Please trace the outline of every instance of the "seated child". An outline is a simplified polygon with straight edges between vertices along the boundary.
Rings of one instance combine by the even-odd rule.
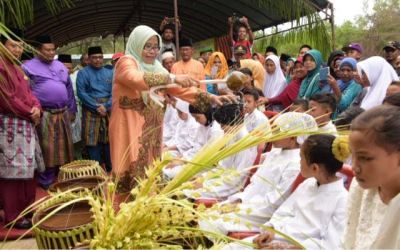
[[[210,217],[220,216],[218,219],[203,221],[199,222],[200,228],[210,231],[226,234],[231,231],[260,231],[260,226],[267,222],[271,217],[274,212],[290,194],[291,187],[300,170],[300,149],[295,137],[291,137],[272,142],[273,146],[272,151],[268,152],[264,161],[250,179],[250,184],[246,186],[243,191],[228,197],[227,201],[221,204],[216,210],[210,209]]]
[[[330,134],[337,135],[337,130],[331,119],[336,109],[336,100],[333,94],[329,93],[319,93],[312,96],[309,101],[309,107],[310,111],[309,114],[314,117],[319,127],[319,131],[322,133],[326,133]],[[301,145],[308,136],[299,136],[298,141]]]
[[[252,165],[257,155],[256,149],[252,147],[229,157],[219,162],[219,169],[227,173],[215,178],[207,179],[202,182],[196,181],[196,187],[192,190],[184,190],[185,196],[193,198],[208,198],[223,199],[239,191],[243,186],[248,175],[247,168]],[[243,119],[242,110],[243,106],[239,104],[227,104],[215,110],[214,115],[215,120],[220,124],[225,134],[230,133],[232,129],[243,124]],[[248,134],[245,125],[240,130],[229,143],[233,143],[239,140]],[[214,169],[204,173],[202,177],[206,177],[210,172],[213,173],[218,170]]]
[[[343,249],[400,249],[399,207],[400,193],[400,170],[399,166],[400,158],[400,110],[397,106],[381,105],[364,112],[355,119],[351,124],[350,143],[350,147],[352,154],[352,167],[355,174],[356,181],[352,182],[349,195],[349,206],[346,224],[347,228],[344,235],[344,242]]]
[[[183,153],[182,158],[186,160],[192,159],[195,154],[205,145],[213,140],[223,136],[223,131],[220,125],[214,120],[213,115],[213,109],[211,108],[205,112],[200,112],[198,109],[191,105],[189,105],[189,112],[199,125],[196,131],[190,131],[194,135],[196,139],[192,141],[193,145],[190,149]],[[170,164],[163,169],[163,175],[169,179],[174,178],[182,169],[182,161],[178,161]]]
[[[249,89],[245,88],[242,92],[243,93],[244,105],[244,110],[245,114],[244,121],[248,132],[252,132],[255,128],[262,124],[264,124],[268,122],[268,118],[262,112],[257,109],[257,102],[259,98],[259,96],[256,90],[254,89]]]
[[[196,140],[195,135],[193,132],[197,129],[198,125],[193,117],[189,114],[189,104],[186,102],[178,99],[175,106],[178,112],[179,122],[178,122],[174,136],[169,140],[165,142],[164,151],[170,151],[173,155],[177,157],[181,157],[186,151],[191,149],[194,142]]]
[[[343,155],[337,155],[340,150],[332,147],[341,144],[334,143],[335,136],[326,134],[310,135],[301,147],[301,173],[306,179],[278,209],[274,213],[269,221],[265,225],[266,230],[262,233],[253,237],[246,238],[245,241],[253,241],[258,248],[273,249],[281,249],[300,248],[291,244],[286,238],[267,230],[268,226],[291,237],[302,245],[306,249],[338,249],[341,237],[344,231],[346,223],[346,209],[348,193],[343,184],[343,180],[335,175],[342,167],[343,163],[336,158],[347,158]],[[229,244],[223,249],[242,249],[245,247],[241,246],[237,244]]]

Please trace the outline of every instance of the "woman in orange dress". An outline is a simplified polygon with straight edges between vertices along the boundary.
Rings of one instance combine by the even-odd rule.
[[[182,87],[166,88],[161,94],[166,94],[180,98],[190,103],[201,110],[206,110],[212,103],[221,104],[222,100],[231,101],[232,97],[228,96],[213,96],[193,86],[198,86],[198,81],[186,75],[170,75],[156,59],[161,45],[161,38],[154,30],[147,26],[142,25],[136,27],[129,36],[125,56],[120,58],[115,67],[114,78],[112,110],[109,127],[109,133],[113,173],[119,184],[119,191],[129,191],[136,183],[136,178],[145,178],[145,168],[151,165],[152,161],[161,156],[162,129],[164,110],[149,97],[149,89],[154,86],[165,85],[174,82]]]

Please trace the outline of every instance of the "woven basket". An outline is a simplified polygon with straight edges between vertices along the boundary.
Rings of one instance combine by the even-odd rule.
[[[73,248],[81,242],[85,242],[93,238],[97,232],[97,228],[90,209],[91,207],[87,201],[81,201],[70,205],[57,212],[33,229],[38,247],[40,249],[68,249]],[[32,221],[35,226],[40,220],[41,220],[61,205],[64,203],[60,200],[57,204],[46,202],[40,207],[34,215]]]
[[[86,190],[90,191],[94,194],[98,196],[102,196],[103,194],[104,189],[106,181],[106,178],[102,176],[84,176],[86,177],[82,177],[74,179],[66,180],[55,183],[50,186],[49,191],[52,195],[58,192],[63,192],[69,190],[74,189],[73,193],[80,193]]]
[[[58,177],[59,182],[63,181],[88,176],[105,176],[105,173],[97,161],[87,160],[78,160],[67,164],[60,167],[60,171]]]

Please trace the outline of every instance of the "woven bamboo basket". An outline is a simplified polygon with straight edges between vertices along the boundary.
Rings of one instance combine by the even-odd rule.
[[[85,191],[86,189],[90,191],[94,194],[98,196],[102,196],[104,189],[106,181],[106,178],[103,176],[87,176],[83,177],[72,179],[62,181],[55,183],[50,186],[49,191],[51,193],[63,192],[69,190],[74,189],[74,191],[72,192],[79,193]]]
[[[35,233],[36,242],[39,249],[69,249],[73,248],[82,242],[86,242],[94,237],[97,232],[96,224],[92,216],[91,207],[87,201],[82,201],[70,205],[57,212],[33,229]],[[35,226],[40,221],[61,205],[64,203],[60,200],[58,204],[47,203],[45,202],[37,211],[34,215],[32,221]]]
[[[60,171],[58,176],[58,180],[61,181],[69,180],[87,176],[105,176],[105,173],[97,161],[87,160],[78,160],[69,163],[60,167]]]

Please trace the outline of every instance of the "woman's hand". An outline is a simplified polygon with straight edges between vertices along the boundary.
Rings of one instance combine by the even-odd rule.
[[[40,123],[41,117],[41,112],[39,108],[35,107],[33,107],[30,112],[31,113],[30,117],[35,126],[36,126]]]
[[[180,85],[180,86],[185,88],[187,87],[191,87],[193,86],[198,87],[200,84],[201,83],[197,80],[193,78],[188,75],[176,75],[174,81],[174,83],[176,83]]]
[[[327,77],[327,81],[330,86],[333,87],[337,85],[337,81],[336,80],[333,76],[329,75]]]
[[[257,104],[259,106],[264,104],[268,104],[269,101],[268,98],[264,97],[259,97],[259,101],[258,99]]]
[[[257,245],[259,249],[267,246],[274,238],[274,233],[272,232],[267,231],[267,232],[262,233],[255,238],[254,237],[253,243]]]
[[[211,94],[211,102],[219,106],[223,106],[225,102],[226,103],[237,103],[238,101],[238,97],[234,95],[222,95],[218,96],[214,95]]]

